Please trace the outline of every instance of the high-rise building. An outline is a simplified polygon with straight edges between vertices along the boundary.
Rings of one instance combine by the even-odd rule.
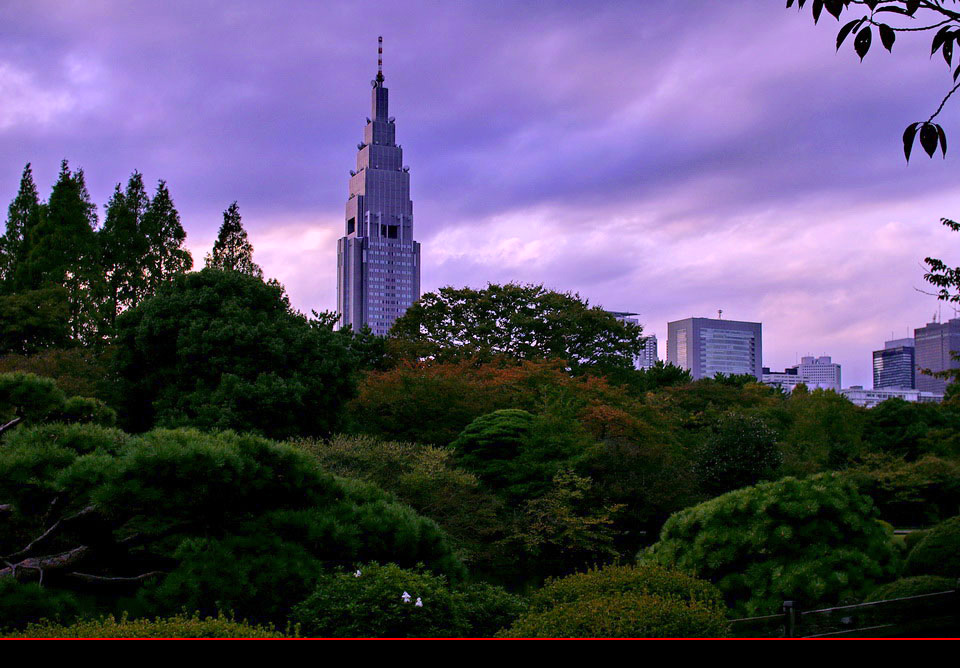
[[[884,348],[873,352],[873,389],[916,389],[916,366],[915,343],[914,338],[904,338],[885,342]]]
[[[943,394],[949,382],[947,379],[937,378],[921,372],[926,369],[934,372],[960,368],[960,362],[953,358],[952,353],[960,353],[960,319],[954,318],[945,323],[930,322],[924,327],[915,330],[916,389],[923,391]]]
[[[636,368],[641,369],[653,367],[659,360],[658,353],[658,342],[656,336],[652,334],[645,337],[643,343],[644,347],[641,353],[635,360],[635,364]],[[611,315],[623,322],[639,326],[641,325],[636,313],[630,312],[606,311]]]
[[[832,361],[831,357],[827,356],[816,357],[810,356],[803,356],[800,363],[788,368],[783,372],[771,372],[768,367],[763,367],[762,382],[791,391],[797,385],[802,383],[809,389],[828,389],[836,391],[841,390],[841,365]]]
[[[731,374],[750,374],[760,380],[762,375],[762,323],[703,318],[690,318],[668,323],[667,361],[690,371],[693,379],[712,377],[718,373]]]
[[[351,172],[345,218],[345,235],[338,242],[338,309],[340,327],[352,326],[356,331],[368,324],[375,335],[385,336],[392,325],[420,296],[420,245],[413,237],[413,206],[410,197],[409,168],[403,165],[402,150],[395,140],[395,119],[388,115],[388,90],[384,85],[381,38],[378,53],[378,72],[372,83],[372,110],[365,127],[363,143],[358,144],[357,165]]]

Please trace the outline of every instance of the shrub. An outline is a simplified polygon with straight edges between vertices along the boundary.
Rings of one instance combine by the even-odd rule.
[[[704,603],[633,593],[620,593],[562,603],[542,612],[532,612],[520,618],[510,628],[500,632],[499,637],[551,637],[574,638],[601,637],[605,638],[626,637],[723,637],[729,633],[724,614],[720,609]]]
[[[78,613],[80,608],[76,598],[65,592],[44,588],[34,583],[21,583],[10,577],[0,577],[0,630],[18,628],[45,620],[54,620],[69,623]]]
[[[202,618],[196,614],[190,616],[181,614],[170,617],[150,619],[130,619],[123,617],[118,620],[112,616],[94,620],[84,620],[67,626],[48,622],[30,625],[25,631],[6,636],[13,638],[281,638],[285,636],[272,627],[252,625],[246,622],[239,622],[223,615]]]
[[[912,550],[907,557],[906,572],[912,575],[935,575],[949,577],[960,577],[960,515],[949,519],[928,530],[926,534]]]
[[[903,535],[903,541],[905,549],[909,552],[921,542],[928,532],[928,530],[915,530]]]
[[[650,559],[689,571],[716,584],[738,615],[771,614],[778,611],[783,600],[797,600],[807,607],[861,598],[879,581],[887,580],[896,573],[897,559],[891,531],[877,521],[873,503],[839,474],[822,474],[803,480],[788,478],[734,491],[675,514],[663,526],[659,542],[650,548]]]
[[[345,572],[325,574],[318,579],[314,593],[294,608],[291,617],[304,635],[316,637],[453,637],[486,634],[508,622],[520,612],[523,603],[495,586],[476,585],[457,592],[451,589],[446,578],[418,570],[403,569],[395,564],[368,563],[359,567],[360,575]],[[409,601],[402,598],[405,592],[409,595]]]
[[[877,588],[866,598],[864,602],[880,601],[956,590],[957,581],[952,578],[933,576],[914,576],[900,579]]]
[[[718,608],[723,606],[723,596],[715,586],[706,581],[656,563],[642,563],[635,565],[610,565],[557,579],[549,579],[543,587],[531,596],[531,607],[537,611],[544,611],[560,604],[571,603],[584,598],[606,597],[618,594],[640,594],[687,601],[693,601]]]
[[[882,454],[871,454],[864,457],[861,463],[845,472],[858,486],[861,492],[871,497],[878,508],[882,517],[899,526],[914,526],[918,524],[933,524],[953,515],[960,502],[960,463],[932,455],[925,455],[915,461],[907,461],[901,458]]]
[[[254,621],[285,621],[290,605],[308,596],[322,568],[388,558],[409,567],[422,561],[437,572],[459,577],[464,572],[440,527],[369,483],[339,479],[321,469],[314,458],[292,447],[255,436],[230,433],[208,434],[192,430],[157,430],[135,438],[101,426],[56,424],[15,430],[0,449],[0,500],[14,510],[0,527],[0,554],[13,555],[56,524],[56,531],[32,553],[17,560],[70,553],[44,569],[43,584],[52,590],[101,589],[99,612],[112,612],[120,597],[135,598],[143,614],[168,614],[184,609],[212,615],[222,608]],[[36,582],[39,571],[0,564],[0,576]],[[122,586],[103,586],[98,576],[141,577]]]
[[[52,379],[43,377],[30,373],[0,373],[0,424],[15,416],[21,417],[25,424],[35,424],[47,421],[58,421],[72,423],[93,423],[109,426],[114,424],[116,419],[115,412],[98,399],[81,397],[67,398]]]
[[[90,423],[108,426],[113,426],[116,422],[116,412],[98,399],[83,397],[71,397],[65,401],[57,416],[62,422],[75,423]]]

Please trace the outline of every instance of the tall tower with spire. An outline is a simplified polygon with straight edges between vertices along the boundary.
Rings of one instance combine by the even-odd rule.
[[[388,90],[384,85],[382,66],[382,36],[378,40],[378,72],[372,83],[372,112],[366,123],[363,142],[358,144],[357,167],[350,172],[349,195],[346,205],[344,236],[338,240],[338,308],[340,327],[352,326],[356,331],[368,324],[375,335],[386,335],[396,318],[402,315],[420,295],[420,244],[413,239],[413,211],[409,185],[409,168],[403,165],[401,147],[395,143],[395,118],[388,116]]]

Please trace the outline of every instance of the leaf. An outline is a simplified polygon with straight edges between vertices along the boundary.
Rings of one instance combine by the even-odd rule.
[[[943,58],[950,67],[952,64],[952,55],[954,34],[952,32],[945,41],[943,45],[942,52]]]
[[[854,44],[854,47],[856,52],[862,61],[870,47],[872,39],[872,33],[871,28],[867,26],[857,34]]]
[[[832,15],[839,21],[840,15],[844,8],[844,4],[843,0],[825,0],[825,6],[828,12]]]
[[[913,16],[919,7],[920,3],[920,0],[906,0],[906,13],[911,16]]]
[[[960,76],[960,65],[958,65],[958,67],[954,72],[953,77],[953,79],[956,83],[958,76]]]
[[[818,21],[824,6],[824,0],[814,0],[812,8],[813,15],[815,23],[815,25]]]
[[[922,124],[920,131],[920,142],[927,155],[932,157],[938,146],[939,139],[939,135],[936,124],[930,122],[926,122]]]
[[[942,28],[937,32],[932,41],[931,52],[931,57],[940,48],[952,28],[948,25]]]
[[[892,52],[892,48],[894,44],[896,36],[894,31],[888,24],[879,24],[879,34],[883,45],[887,50]]]
[[[940,147],[942,151],[942,155],[945,160],[946,149],[947,150],[946,136],[945,132],[940,124],[936,124],[939,139]]]
[[[837,37],[836,46],[838,51],[843,42],[853,29],[862,19],[856,19],[851,21],[844,25],[838,33]]]
[[[919,122],[909,125],[905,130],[903,136],[903,144],[906,161],[909,162],[910,155],[917,130],[920,124]]]

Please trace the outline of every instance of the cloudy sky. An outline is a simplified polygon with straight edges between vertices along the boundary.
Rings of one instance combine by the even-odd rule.
[[[960,215],[956,154],[904,164],[899,137],[907,123],[928,118],[952,83],[945,63],[929,60],[929,39],[900,38],[891,56],[877,45],[861,64],[849,45],[835,54],[836,22],[825,14],[819,26],[775,0],[584,2],[239,2],[1,1],[0,6],[0,205],[13,198],[24,163],[31,162],[45,197],[63,158],[85,170],[92,195],[101,208],[115,185],[138,169],[149,182],[166,179],[184,222],[194,259],[202,263],[230,201],[237,200],[261,266],[285,284],[295,305],[303,311],[335,308],[336,240],[342,233],[347,181],[369,106],[369,82],[376,70],[376,35],[384,35],[386,81],[406,163],[411,166],[416,235],[423,245],[423,289],[510,281],[535,282],[580,295],[609,309],[637,311],[664,351],[666,322],[694,315],[764,322],[764,365],[782,369],[804,354],[829,354],[843,364],[845,384],[871,384],[871,350],[929,321],[939,302],[924,293],[922,258],[932,254],[960,264],[959,238],[938,224],[939,217]],[[949,136],[960,137],[959,101],[940,116]]]

